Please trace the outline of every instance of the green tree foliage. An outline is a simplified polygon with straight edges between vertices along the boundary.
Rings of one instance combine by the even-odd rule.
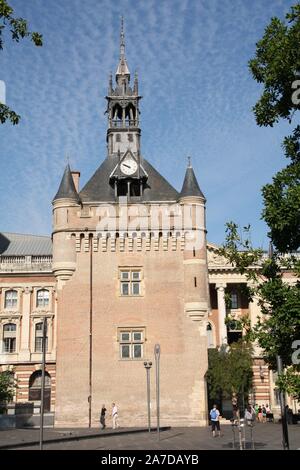
[[[263,38],[257,43],[255,57],[248,62],[253,78],[264,86],[263,93],[253,109],[257,124],[261,126],[272,126],[282,118],[291,123],[300,108],[300,5],[298,2],[286,16],[285,22],[274,17],[265,30]],[[274,245],[278,251],[287,253],[298,249],[300,245],[300,128],[298,124],[292,134],[284,139],[283,146],[285,155],[290,161],[287,167],[276,174],[273,179],[273,183],[265,185],[262,190],[264,205],[263,217],[270,229],[269,235]]]
[[[26,38],[30,38],[36,46],[42,46],[43,42],[42,35],[36,32],[32,32],[29,30],[27,21],[24,19],[15,17],[13,8],[8,4],[6,0],[0,0],[0,50],[2,50],[4,46],[4,31],[8,29],[11,35],[12,40],[18,42],[22,39]],[[3,123],[8,120],[14,125],[19,123],[20,116],[12,110],[7,106],[0,102],[0,122]]]
[[[252,370],[251,345],[243,341],[240,341],[229,346],[223,346],[218,349],[209,349],[208,354],[208,370],[206,375],[210,398],[217,401],[220,397],[225,398],[231,398],[233,394],[246,394],[251,390],[253,373]]]
[[[253,108],[258,126],[272,126],[282,118],[291,121],[295,111],[300,109],[300,103],[296,104],[292,99],[293,90],[292,85],[295,80],[300,79],[300,4],[291,7],[291,12],[286,15],[286,21],[283,21],[278,18],[273,18],[265,30],[264,37],[256,44],[256,54],[254,58],[249,61],[249,66],[253,76],[256,81],[263,84],[264,88],[261,97]]]
[[[10,402],[13,398],[16,386],[15,380],[13,379],[12,378],[12,371],[2,371],[4,372],[0,372],[0,403]]]
[[[284,367],[289,367],[289,374],[279,380],[278,384],[287,390],[290,381],[290,388],[300,383],[296,380],[291,381],[291,377],[300,370],[299,365],[293,363],[293,342],[300,339],[300,284],[299,280],[293,284],[286,283],[282,277],[282,271],[287,269],[296,275],[300,272],[299,260],[296,256],[284,257],[277,252],[271,253],[270,257],[266,257],[261,250],[253,249],[250,240],[250,227],[245,227],[241,233],[235,223],[229,222],[226,229],[226,240],[222,248],[218,250],[220,255],[225,256],[239,272],[244,274],[248,282],[247,290],[249,299],[253,300],[255,295],[261,310],[261,315],[257,318],[257,323],[250,328],[247,322],[247,328],[248,332],[245,339],[249,341],[257,341],[263,352],[263,357],[272,369],[276,371],[276,356],[281,355]],[[300,390],[294,390],[293,395],[300,394]]]

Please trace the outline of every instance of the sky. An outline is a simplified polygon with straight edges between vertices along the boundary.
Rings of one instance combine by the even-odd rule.
[[[207,199],[207,226],[209,243],[223,243],[225,235],[225,223],[232,220],[241,225],[251,224],[253,244],[264,248],[268,247],[267,228],[261,218],[262,202],[261,187],[272,180],[272,176],[286,164],[281,145],[284,136],[291,132],[289,125],[280,123],[273,128],[261,128],[256,125],[252,109],[263,88],[250,76],[247,62],[255,53],[255,44],[261,37],[272,16],[283,17],[293,3],[281,0],[93,0],[8,0],[17,16],[27,18],[31,30],[43,33],[44,45],[40,49],[27,39],[17,44],[6,37],[4,50],[0,52],[0,78],[6,85],[6,103],[23,117],[19,125],[0,124],[0,229],[4,232],[51,234],[52,200],[58,188],[68,156],[72,169],[81,171],[81,188],[106,157],[106,99],[109,73],[116,71],[119,55],[120,18],[124,14],[127,63],[132,75],[136,69],[139,77],[139,90],[143,97],[141,102],[142,154],[177,190],[181,189],[189,155],[202,191]]]

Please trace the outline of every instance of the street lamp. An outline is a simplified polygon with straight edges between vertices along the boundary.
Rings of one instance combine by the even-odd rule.
[[[151,420],[150,401],[150,370],[152,366],[152,362],[150,361],[145,361],[144,364],[145,370],[146,368],[147,382],[147,399],[148,417],[148,431],[150,434],[151,430]]]
[[[160,404],[159,399],[160,401],[159,378],[159,371],[160,351],[160,345],[156,344],[154,348],[155,361],[156,367],[156,392],[157,412],[157,432],[158,440],[160,440]]]
[[[44,400],[45,378],[45,370],[46,354],[47,342],[46,344],[47,338],[47,321],[46,317],[44,317],[43,322],[43,327],[42,348],[42,368],[41,389],[41,397],[40,418],[40,432],[39,449],[43,451],[43,440],[44,420]]]

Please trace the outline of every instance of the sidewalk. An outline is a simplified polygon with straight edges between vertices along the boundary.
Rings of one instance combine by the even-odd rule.
[[[144,433],[148,431],[148,428],[119,428],[115,430],[110,428],[104,430],[96,428],[47,428],[44,429],[43,442],[46,443],[55,443],[71,441],[76,441],[84,439],[91,439],[99,437],[108,437],[138,433]],[[39,429],[33,428],[24,428],[20,429],[8,429],[10,430],[2,429],[0,431],[0,450],[34,446],[39,445]],[[161,427],[160,429],[162,432],[170,429],[170,427]],[[152,431],[156,431],[156,428],[151,428]]]

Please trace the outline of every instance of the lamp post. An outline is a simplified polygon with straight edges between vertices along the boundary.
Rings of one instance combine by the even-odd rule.
[[[148,418],[148,431],[150,434],[151,430],[151,420],[150,393],[150,370],[152,366],[152,362],[150,361],[145,361],[144,364],[145,370],[146,368],[147,384],[147,400]]]
[[[288,431],[287,420],[285,402],[285,394],[280,389],[279,393],[281,412],[282,435],[283,439],[282,438],[283,449],[285,450],[289,450],[289,440]],[[282,365],[282,361],[281,357],[277,354],[277,368],[278,374],[282,374],[283,367]]]
[[[46,355],[46,351],[47,325],[47,321],[45,317],[44,316],[43,323],[43,327],[42,348],[42,368],[41,389],[41,397],[40,418],[40,436],[39,449],[43,451],[43,438],[44,416],[44,400],[45,378],[45,367]]]
[[[154,348],[155,361],[156,367],[156,393],[157,413],[157,432],[158,440],[160,440],[160,395],[159,372],[160,352],[161,352],[159,343],[158,345],[157,343]]]

